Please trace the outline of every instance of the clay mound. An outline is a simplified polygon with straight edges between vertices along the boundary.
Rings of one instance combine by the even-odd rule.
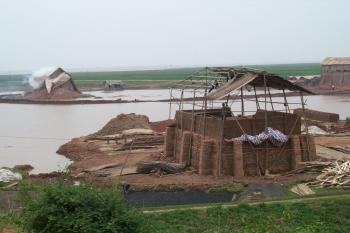
[[[149,118],[148,117],[143,115],[138,115],[133,113],[131,114],[121,114],[114,118],[109,121],[102,129],[92,135],[97,136],[101,136],[112,135],[120,133],[124,130],[133,129],[137,128],[140,129],[151,129],[149,122]]]
[[[51,100],[68,99],[81,98],[85,96],[79,92],[70,90],[63,88],[57,88],[50,93],[48,93],[46,89],[35,90],[29,95],[25,97],[26,99],[35,100]]]
[[[150,125],[152,129],[153,130],[157,132],[165,132],[166,128],[166,127],[174,125],[176,123],[175,120],[170,119],[168,120],[159,121],[155,122],[151,122]]]

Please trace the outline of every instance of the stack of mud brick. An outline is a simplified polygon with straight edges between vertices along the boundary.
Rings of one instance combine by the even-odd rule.
[[[178,113],[177,117],[178,126],[168,127],[166,131],[165,148],[165,152],[167,156],[172,157],[178,162],[191,166],[203,175],[230,176],[253,176],[258,175],[258,166],[262,172],[268,170],[270,174],[287,172],[298,167],[300,162],[315,160],[316,154],[314,140],[312,136],[304,135],[300,135],[300,120],[295,114],[284,114],[282,118],[280,113],[269,112],[270,120],[269,125],[284,132],[290,132],[290,139],[281,147],[274,146],[269,142],[253,146],[247,142],[243,142],[236,138],[241,135],[240,131],[235,124],[236,122],[231,119],[225,120],[225,127],[220,131],[221,119],[208,118],[206,123],[207,127],[207,132],[205,136],[203,134],[203,129],[197,126],[202,126],[200,117],[196,115],[195,123],[196,127],[191,127],[191,119],[190,114],[183,114],[182,119]],[[256,114],[253,118],[240,119],[241,124],[249,134],[256,134],[256,132],[261,132],[264,126],[261,122],[262,112]],[[296,128],[291,127],[295,121]],[[221,141],[220,135],[225,135]]]

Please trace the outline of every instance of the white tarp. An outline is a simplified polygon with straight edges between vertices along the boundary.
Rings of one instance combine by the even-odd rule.
[[[8,182],[22,180],[22,175],[18,173],[15,173],[7,169],[0,169],[0,181],[3,182]]]

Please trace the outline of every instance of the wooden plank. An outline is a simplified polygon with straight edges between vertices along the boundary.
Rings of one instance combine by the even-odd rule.
[[[121,166],[121,163],[111,163],[107,164],[91,167],[83,170],[83,171],[88,172],[92,172],[100,170],[109,168],[113,168]]]

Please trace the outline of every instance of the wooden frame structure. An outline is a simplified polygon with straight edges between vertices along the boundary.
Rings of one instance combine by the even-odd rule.
[[[191,113],[190,127],[186,129],[189,133],[189,147],[187,148],[189,157],[187,161],[181,161],[191,165],[193,149],[193,140],[194,134],[200,134],[203,140],[211,138],[207,128],[208,114],[221,119],[217,126],[221,132],[219,138],[218,154],[216,175],[221,175],[223,146],[231,138],[225,138],[224,132],[228,122],[234,122],[238,127],[241,134],[247,134],[245,127],[242,124],[242,118],[253,111],[246,110],[245,105],[245,101],[254,101],[256,104],[256,112],[260,111],[259,116],[263,112],[264,127],[267,128],[272,121],[268,119],[272,112],[278,112],[274,105],[283,105],[284,109],[279,110],[291,115],[291,110],[290,105],[301,105],[305,110],[305,102],[303,93],[312,94],[311,92],[284,79],[278,76],[264,71],[246,68],[224,67],[206,67],[195,74],[190,76],[186,79],[174,84],[170,89],[169,112],[169,118],[171,118],[173,104],[178,103],[178,110],[176,114],[176,128],[174,131],[174,140],[171,154],[176,158],[178,153],[177,146],[183,138],[184,128],[184,104],[191,104],[191,110],[187,110],[187,117],[189,112]],[[270,149],[266,142],[265,148],[257,148],[249,142],[250,148],[256,159],[256,175],[264,175],[266,172],[260,166],[261,161],[258,150],[264,149],[267,154]],[[300,93],[301,103],[289,103],[286,96],[291,94],[290,92],[286,93],[286,90]],[[314,156],[309,153],[315,148],[310,148],[310,144],[314,145],[309,142],[308,131],[306,125],[306,147],[301,149],[306,150],[307,156],[306,160],[312,160]],[[292,126],[290,132],[285,132],[290,138],[301,120],[299,116],[291,124]],[[241,109],[231,111],[230,107],[236,100],[240,100]],[[284,144],[277,153],[277,158],[286,151]],[[283,95],[283,101],[277,101],[272,99],[278,95]],[[196,122],[199,115],[202,129],[200,131]],[[179,90],[181,94],[177,98],[173,95],[175,90]],[[271,93],[271,88],[282,91],[282,93]],[[191,97],[187,98],[183,97],[185,92],[192,93]],[[214,87],[215,83],[219,84],[217,88]],[[268,102],[272,108],[268,109]],[[278,159],[272,163],[278,163]],[[260,103],[263,103],[263,110]],[[218,108],[219,104],[223,108]]]

